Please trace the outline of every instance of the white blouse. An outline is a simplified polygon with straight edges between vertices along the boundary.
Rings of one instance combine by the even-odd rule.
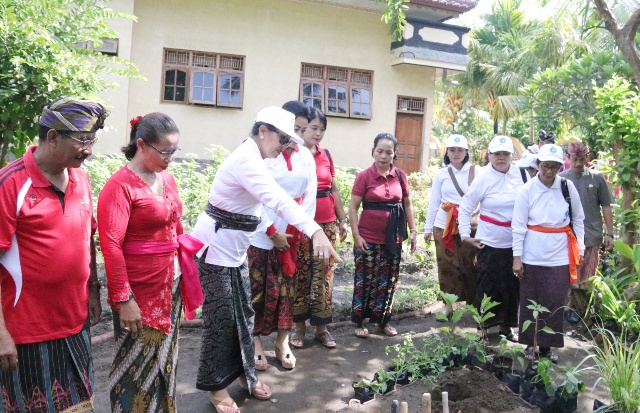
[[[260,216],[262,203],[273,210],[281,217],[308,236],[312,236],[320,227],[276,182],[271,175],[255,141],[249,138],[227,157],[218,169],[207,201],[214,206],[229,212],[247,215]],[[246,252],[255,233],[221,228],[215,233],[215,220],[202,212],[191,234],[205,244],[199,255],[208,247],[205,263],[228,267],[238,267],[246,260]]]
[[[512,224],[513,234],[513,256],[520,256],[523,263],[551,267],[569,264],[568,251],[568,242],[566,233],[545,233],[528,229],[526,225],[540,225],[546,227],[559,228],[569,224],[569,206],[562,194],[560,180],[557,175],[551,188],[547,188],[536,176],[519,190],[515,204]],[[580,255],[584,255],[584,213],[578,192],[573,183],[567,179],[573,217],[572,224],[578,243]]]
[[[450,202],[459,205],[462,198],[455,187],[449,173],[449,167],[453,172],[454,176],[464,194],[469,189],[468,180],[469,172],[471,163],[467,161],[460,170],[450,166],[441,169],[436,172],[432,185],[426,221],[423,230],[424,233],[431,234],[434,226],[441,229],[445,228],[447,213],[441,207],[442,203]],[[478,167],[474,167],[474,173],[477,177]]]

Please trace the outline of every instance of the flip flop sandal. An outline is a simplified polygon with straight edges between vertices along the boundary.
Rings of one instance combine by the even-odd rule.
[[[296,359],[292,354],[291,352],[285,353],[287,354],[282,354],[282,350],[278,347],[275,347],[275,355],[277,359],[281,362],[282,367],[289,370],[295,368],[296,363]]]
[[[334,339],[331,335],[328,330],[326,330],[318,334],[317,332],[315,335],[315,340],[319,342],[324,346],[328,348],[335,348],[337,344],[336,343]]]
[[[292,347],[297,348],[303,348],[304,344],[305,330],[294,330],[292,334],[290,335],[289,339],[289,343]]]
[[[361,338],[367,338],[369,334],[368,329],[363,327],[361,327],[355,329],[355,336]]]
[[[253,391],[251,393],[252,396],[259,400],[264,400],[262,401],[268,400],[271,398],[272,394],[270,391],[267,395],[263,394],[256,393],[256,389],[262,392],[266,392],[266,388],[265,390],[266,385],[260,380],[258,380],[258,381],[254,387]],[[239,379],[239,383],[242,388],[246,390],[248,390],[248,384],[243,379]]]
[[[262,401],[268,400],[270,399],[272,395],[270,391],[267,393],[265,388],[266,386],[260,379],[256,384],[252,393],[252,396],[259,400],[264,400]],[[265,392],[266,394],[262,394],[256,393],[256,390],[260,390],[261,392]]]
[[[210,395],[210,400],[214,407],[217,413],[229,413],[229,409],[231,409],[231,413],[239,412],[239,408],[235,402],[230,396],[222,400],[215,399],[214,397]]]
[[[269,364],[264,355],[255,355],[254,358],[255,369],[260,371],[264,371],[268,369],[269,365]]]
[[[559,360],[559,357],[557,353],[554,349],[550,349],[548,350],[540,353],[540,356],[543,357],[548,358],[552,363],[557,364]]]
[[[393,327],[388,325],[384,327],[379,326],[380,329],[383,334],[390,337],[396,336],[398,334],[397,330]]]

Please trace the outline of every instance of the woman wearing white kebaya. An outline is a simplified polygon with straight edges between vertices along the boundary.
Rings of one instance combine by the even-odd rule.
[[[444,158],[445,167],[437,171],[432,184],[428,210],[425,224],[423,229],[425,241],[430,244],[432,237],[435,242],[439,285],[442,292],[458,295],[458,302],[464,301],[468,304],[473,304],[475,299],[476,274],[474,262],[476,251],[470,244],[462,242],[458,233],[457,219],[459,206],[463,195],[468,191],[469,186],[473,180],[477,169],[469,160],[468,140],[462,135],[450,135],[446,142],[446,152]],[[445,316],[453,310],[449,306],[445,310]]]
[[[294,131],[295,116],[291,113],[279,107],[267,107],[258,113],[249,137],[221,164],[214,179],[205,212],[199,217],[192,234],[206,245],[199,254],[198,267],[205,299],[202,314],[204,320],[200,361],[196,384],[196,389],[209,391],[210,399],[218,413],[238,413],[239,409],[225,388],[238,378],[254,397],[265,401],[271,397],[271,389],[256,377],[255,370],[253,331],[254,313],[252,306],[247,261],[247,249],[260,221],[260,212],[263,204],[313,240],[313,256],[327,266],[330,257],[341,260],[320,227],[272,178],[264,161],[265,158],[275,158],[292,142],[304,144]]]
[[[584,213],[578,192],[572,182],[556,175],[563,162],[563,152],[561,147],[549,143],[540,148],[538,155],[538,175],[520,189],[516,199],[512,223],[513,233],[513,271],[520,280],[520,342],[527,345],[525,354],[528,359],[534,359],[536,350],[542,356],[547,357],[557,363],[558,357],[553,347],[563,347],[563,313],[561,309],[569,292],[570,284],[577,282],[577,269],[584,254]],[[522,332],[523,322],[534,321],[532,310],[526,307],[531,305],[531,300],[545,307],[551,312],[539,314],[538,332],[546,326],[554,330],[554,334],[544,332],[538,333],[537,342],[540,349],[533,349],[534,331],[532,326]],[[568,192],[570,204],[568,203],[564,192]]]
[[[511,138],[504,136],[496,136],[491,141],[488,148],[490,164],[486,166],[478,178],[474,180],[461,202],[459,209],[459,229],[462,240],[478,248],[477,267],[476,305],[479,305],[485,294],[493,301],[501,304],[490,310],[496,315],[485,324],[487,328],[500,325],[500,332],[510,341],[518,342],[518,335],[511,329],[518,326],[519,282],[511,270],[513,262],[511,220],[517,191],[523,184],[523,179],[519,169],[510,162],[513,149]],[[479,204],[480,208],[478,227],[475,237],[471,237],[471,218]]]

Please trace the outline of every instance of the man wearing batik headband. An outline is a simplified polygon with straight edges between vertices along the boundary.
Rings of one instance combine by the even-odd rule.
[[[566,313],[567,322],[578,323],[580,316],[584,317],[589,297],[587,296],[588,284],[584,281],[595,275],[599,262],[599,255],[601,244],[608,252],[613,246],[613,216],[611,207],[612,197],[609,187],[603,174],[597,171],[585,167],[589,151],[587,144],[582,142],[573,142],[568,145],[567,151],[570,157],[570,169],[564,171],[559,174],[572,181],[578,190],[585,215],[584,223],[585,231],[584,239],[585,249],[583,264],[578,271],[578,284],[572,285],[570,307],[574,310]],[[606,229],[603,233],[603,218]]]
[[[96,140],[95,132],[102,127],[108,112],[97,102],[65,98],[46,105],[39,120],[40,128],[38,145],[30,147],[23,156],[0,170],[0,294],[2,306],[0,312],[0,392],[3,405],[15,412],[93,411],[93,373],[89,332],[89,326],[99,322],[101,311],[93,235],[96,226],[93,216],[91,185],[85,172],[79,168],[89,155]]]

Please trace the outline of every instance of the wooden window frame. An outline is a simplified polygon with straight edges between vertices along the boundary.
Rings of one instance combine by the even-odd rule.
[[[374,72],[370,70],[358,69],[334,66],[321,65],[310,63],[302,63],[300,72],[299,95],[299,99],[304,102],[304,99],[320,99],[321,103],[321,109],[326,116],[368,120],[372,119],[373,115],[373,83]],[[329,111],[329,88],[333,86],[343,87],[346,92],[346,101],[347,107],[346,113],[335,112]],[[364,104],[369,106],[369,115],[361,115],[355,114],[353,105],[356,103],[362,104],[362,102],[352,102],[352,91],[354,88],[367,89],[369,93],[369,101]],[[321,85],[321,97],[304,96],[304,85],[308,83],[315,83]],[[346,71],[346,79],[343,75],[340,79],[330,79],[330,71]],[[356,73],[362,74],[361,78],[366,79],[368,75],[368,82],[352,79],[352,75]],[[313,73],[317,75],[309,75]]]
[[[242,109],[244,101],[244,78],[246,62],[246,57],[241,55],[180,49],[167,48],[163,48],[161,92],[160,102],[165,103],[214,107]],[[165,88],[166,72],[169,70],[180,70],[186,72],[186,82],[185,101],[180,101],[165,99]],[[213,102],[193,99],[193,74],[196,72],[204,72],[214,74],[214,87]],[[240,104],[220,103],[220,97],[221,77],[227,75],[231,75],[240,77]],[[177,62],[166,63],[166,58],[167,54],[172,52],[176,53],[188,54],[187,63]],[[196,65],[195,60],[201,56],[204,58],[212,58],[215,60],[210,64],[200,64]],[[222,59],[230,59],[234,62],[233,67],[221,67]]]

